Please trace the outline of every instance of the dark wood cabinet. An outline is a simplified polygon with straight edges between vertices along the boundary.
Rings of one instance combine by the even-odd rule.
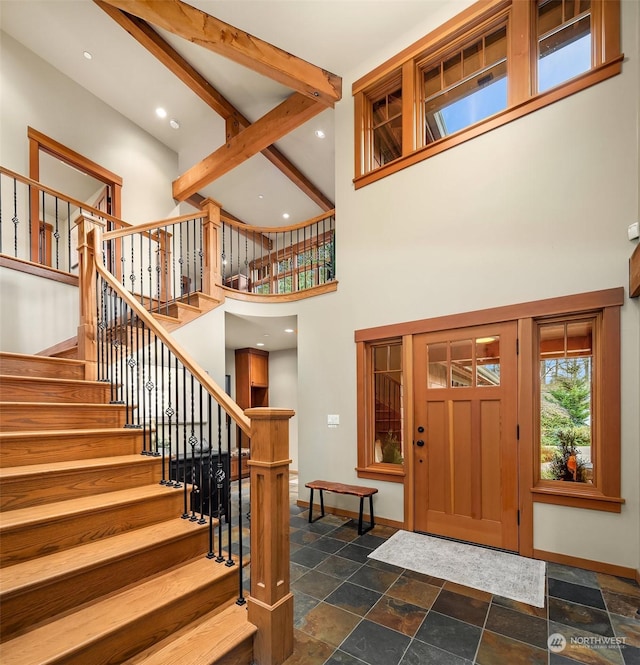
[[[269,353],[258,349],[244,348],[235,351],[236,393],[236,401],[242,409],[254,407],[264,407],[269,406],[269,370],[268,365]],[[246,463],[250,456],[249,441],[246,436],[238,429],[237,434],[242,452],[240,459],[240,473],[243,478],[249,476],[249,469]],[[238,478],[238,458],[232,456],[232,481]]]

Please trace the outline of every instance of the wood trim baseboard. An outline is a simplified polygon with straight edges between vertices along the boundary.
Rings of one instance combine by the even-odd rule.
[[[68,273],[46,266],[6,255],[0,255],[0,267],[11,269],[73,286],[78,286],[78,276]]]
[[[325,514],[330,514],[358,520],[359,515],[357,512],[345,510],[337,507],[330,506],[325,503]],[[376,525],[382,525],[404,530],[404,523],[375,515],[374,517]],[[309,508],[309,501],[297,500],[296,505],[306,508]],[[366,521],[368,514],[365,508],[364,520]],[[317,507],[318,512],[320,508],[319,505],[314,503],[314,507]]]
[[[592,571],[636,580],[640,584],[640,570],[630,567],[621,566],[567,555],[535,549],[533,551],[533,558]]]

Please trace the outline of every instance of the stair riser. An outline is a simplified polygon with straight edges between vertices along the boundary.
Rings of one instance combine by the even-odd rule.
[[[0,386],[0,400],[16,402],[36,402],[59,403],[64,402],[87,403],[95,403],[104,404],[109,402],[111,389],[109,384],[85,384],[81,382],[75,383],[61,383],[54,380],[42,380],[18,377],[4,377]]]
[[[1,529],[0,533],[3,543],[0,561],[0,566],[8,566],[31,559],[71,548],[75,546],[103,539],[120,533],[181,516],[183,509],[183,491],[167,488],[167,493],[128,505],[107,506],[104,510],[78,514],[52,519],[45,523],[23,525]]]
[[[122,490],[149,484],[157,484],[162,478],[162,460],[155,458],[145,458],[143,463],[133,463],[129,465],[118,465],[113,467],[78,469],[73,471],[55,472],[17,479],[6,479],[0,482],[0,510],[12,510],[114,491]]]
[[[246,640],[232,649],[229,653],[215,661],[215,665],[250,665],[254,662],[253,659],[254,652],[253,647],[253,638],[247,638]]]
[[[140,617],[137,621],[117,630],[96,642],[88,644],[81,650],[67,655],[62,659],[51,661],[51,665],[88,665],[118,665],[138,652],[160,641],[174,631],[178,630],[192,621],[208,612],[215,607],[235,597],[237,581],[235,575],[230,575],[222,579],[203,586],[195,593],[181,597],[168,607]],[[159,587],[158,594],[164,593]]]
[[[85,364],[69,363],[61,362],[57,360],[45,357],[33,357],[25,358],[8,356],[10,355],[0,354],[0,375],[8,375],[80,380],[85,380]]]
[[[2,417],[0,421],[0,431],[21,431],[63,429],[79,429],[116,428],[123,427],[125,423],[125,410],[124,406],[96,405],[58,404],[53,405],[43,404],[36,407],[32,404],[17,404],[3,404],[2,409]]]
[[[65,461],[134,454],[139,453],[142,449],[142,435],[138,430],[130,429],[122,429],[106,434],[93,434],[89,436],[80,431],[63,437],[57,436],[50,437],[37,434],[16,438],[3,438],[0,434],[0,468],[33,464],[42,464]]]
[[[45,586],[32,588],[11,596],[3,595],[0,600],[3,610],[3,630],[2,641],[6,641],[27,630],[35,624],[58,614],[72,609],[106,594],[116,591],[150,576],[164,571],[180,563],[204,554],[208,549],[208,529],[195,527],[183,537],[162,543],[146,550],[135,552],[130,556],[116,559],[101,566],[82,571],[75,571]]]

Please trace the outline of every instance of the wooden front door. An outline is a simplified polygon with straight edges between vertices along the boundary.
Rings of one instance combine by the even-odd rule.
[[[518,509],[516,412],[517,398],[516,322],[423,334],[414,337],[415,425],[413,450],[415,479],[415,530],[510,550],[518,550]]]

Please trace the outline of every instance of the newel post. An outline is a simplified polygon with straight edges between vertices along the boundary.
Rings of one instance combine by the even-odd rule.
[[[220,219],[221,205],[213,199],[208,198],[201,202],[201,207],[206,216],[203,220],[203,282],[202,287],[203,293],[222,301],[224,297],[221,287],[222,281],[220,266],[220,255],[218,238],[221,224]]]
[[[269,408],[252,408],[244,411],[251,420],[251,457],[249,461],[251,490],[251,593],[248,599],[248,618],[258,629],[254,642],[254,658],[257,665],[281,665],[293,652],[293,596],[290,591],[289,548],[289,453],[289,420],[294,414],[293,410]]]
[[[90,380],[96,380],[98,375],[97,368],[97,325],[96,294],[96,276],[94,247],[101,247],[101,228],[91,220],[81,216],[77,224],[78,234],[79,304],[79,323],[77,331],[78,353],[78,360],[85,360],[85,379]]]

